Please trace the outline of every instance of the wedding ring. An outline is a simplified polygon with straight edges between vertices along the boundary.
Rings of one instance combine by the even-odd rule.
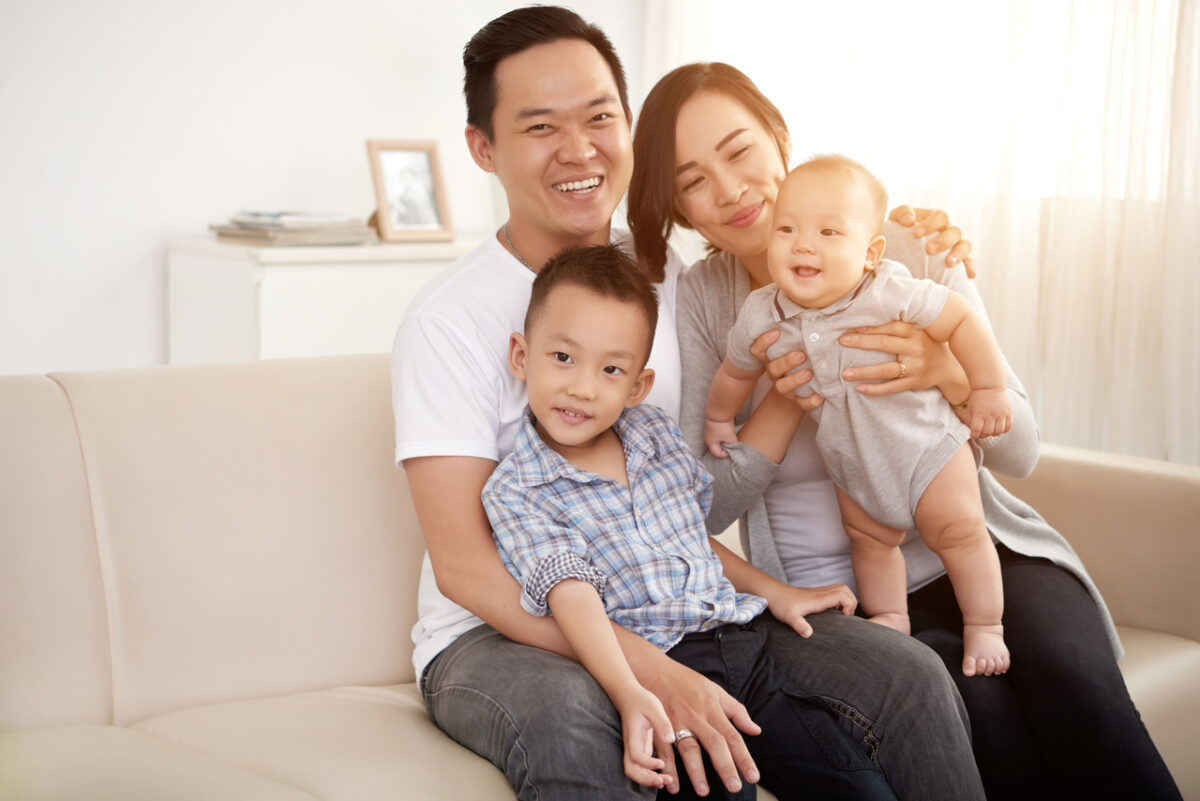
[[[684,739],[689,738],[696,737],[690,730],[686,729],[680,729],[675,733],[676,743]]]
[[[906,376],[907,370],[906,365],[901,361],[898,358],[896,363],[897,363],[899,367],[899,373],[898,378],[902,378]]]

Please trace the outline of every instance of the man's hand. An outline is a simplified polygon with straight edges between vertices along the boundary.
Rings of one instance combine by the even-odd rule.
[[[715,683],[654,649],[660,658],[653,660],[653,667],[640,659],[635,670],[641,683],[660,700],[671,723],[680,730],[686,729],[695,735],[674,743],[677,756],[668,748],[661,754],[666,764],[662,772],[674,781],[675,793],[678,789],[678,760],[682,760],[684,769],[698,795],[707,795],[709,789],[701,754],[707,753],[714,769],[728,791],[737,792],[742,786],[741,776],[755,784],[759,779],[758,770],[740,734],[758,735],[762,730],[750,717],[744,706]]]

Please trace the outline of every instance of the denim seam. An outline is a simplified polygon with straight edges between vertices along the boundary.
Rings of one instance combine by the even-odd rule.
[[[849,722],[863,732],[862,743],[866,746],[869,758],[876,768],[882,771],[878,753],[881,741],[874,731],[875,723],[854,707],[838,699],[827,696],[819,696],[824,700],[831,710]]]
[[[529,774],[529,761],[521,740],[521,731],[505,707],[487,693],[482,692],[475,688],[464,685],[448,685],[428,694],[426,701],[427,709],[432,706],[432,701],[442,694],[453,691],[462,691],[478,697],[493,705],[503,720],[514,734],[512,748],[517,751],[521,760],[523,773],[527,778]],[[507,765],[496,765],[505,775],[511,786],[512,780]],[[539,795],[538,788],[525,782],[526,786],[533,791],[532,801],[536,801]],[[517,788],[513,787],[515,793]]]

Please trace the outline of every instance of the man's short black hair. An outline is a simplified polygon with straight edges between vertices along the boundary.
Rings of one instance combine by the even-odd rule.
[[[567,284],[575,285],[601,296],[633,305],[643,312],[648,326],[648,339],[645,355],[648,360],[652,346],[658,318],[658,298],[653,286],[628,253],[614,245],[571,246],[559,252],[541,269],[534,280],[524,325],[528,335],[531,322],[535,320],[550,293],[555,287]]]
[[[622,106],[628,113],[629,107],[626,76],[612,43],[600,28],[584,20],[572,10],[555,6],[529,6],[511,11],[491,21],[477,32],[466,45],[463,52],[464,76],[464,95],[466,100],[468,124],[482,130],[489,140],[494,138],[493,114],[497,101],[498,91],[495,80],[495,72],[499,63],[506,58],[534,46],[566,39],[579,39],[592,45],[606,61],[612,73]]]

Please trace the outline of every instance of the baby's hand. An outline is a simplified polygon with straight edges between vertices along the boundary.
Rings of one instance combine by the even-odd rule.
[[[973,438],[995,436],[1008,432],[1012,425],[1012,415],[1007,393],[1004,389],[972,389],[967,401],[968,423]]]
[[[806,638],[812,635],[813,629],[804,616],[834,608],[840,609],[844,615],[853,614],[858,601],[847,585],[837,584],[814,588],[795,587],[780,583],[780,587],[772,591],[767,598],[769,611],[777,619],[789,625],[801,636]]]
[[[672,792],[677,792],[678,788],[670,786],[673,782],[672,778],[661,772],[665,766],[665,761],[655,756],[655,739],[660,743],[662,748],[669,748],[674,739],[674,730],[659,699],[643,687],[639,685],[622,694],[616,703],[622,722],[624,745],[624,771],[627,777],[642,786],[668,789]]]
[[[723,442],[737,442],[736,429],[733,421],[718,421],[710,418],[706,418],[704,433],[705,443],[712,454],[719,458],[728,458],[728,453],[722,445]]]

